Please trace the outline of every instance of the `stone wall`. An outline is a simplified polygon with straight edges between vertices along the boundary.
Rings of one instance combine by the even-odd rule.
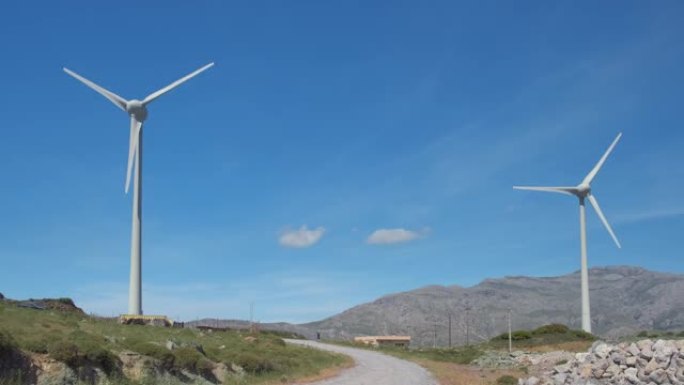
[[[538,378],[534,377],[519,380],[519,385],[560,385],[591,384],[650,384],[661,385],[665,384],[684,385],[684,340],[643,340],[633,343],[608,344],[600,341],[595,342],[587,353],[577,353],[574,358],[562,365],[558,365]]]

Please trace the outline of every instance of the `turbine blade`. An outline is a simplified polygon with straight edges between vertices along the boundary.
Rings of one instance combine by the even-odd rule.
[[[591,184],[596,175],[599,171],[609,155],[612,151],[621,137],[622,133],[619,133],[607,150],[600,159],[591,171],[587,175],[583,180],[582,184]]]
[[[141,102],[145,105],[153,101],[162,95],[168,92],[197,75],[213,66],[215,64],[212,62],[191,73],[180,79],[157,91],[149,95]]]
[[[513,186],[513,189],[522,190],[538,191],[545,192],[551,192],[564,194],[569,195],[576,195],[577,191],[577,187],[548,187],[526,186]]]
[[[593,207],[609,233],[613,239],[619,249],[621,245],[613,231],[610,225],[602,212],[598,203],[595,197],[591,194],[587,196],[587,197]]]
[[[62,68],[66,73],[78,80],[84,84],[97,92],[109,100],[121,109],[125,111],[127,102],[125,99],[114,93],[100,86],[89,80],[66,68]]]
[[[133,161],[135,156],[138,145],[139,138],[139,134],[142,126],[142,122],[137,120],[134,116],[131,116],[130,138],[129,141],[129,151],[128,158],[126,179],[125,184],[125,192],[127,195],[129,188],[133,165]]]

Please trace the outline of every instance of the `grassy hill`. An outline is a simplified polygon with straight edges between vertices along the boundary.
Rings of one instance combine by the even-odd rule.
[[[296,378],[315,376],[325,369],[347,365],[348,358],[307,348],[286,345],[279,336],[266,332],[251,334],[241,331],[208,332],[191,329],[158,327],[139,325],[120,325],[116,321],[91,317],[76,311],[54,307],[41,309],[21,307],[15,302],[0,301],[0,383],[25,382],[37,373],[27,373],[29,367],[51,362],[61,362],[83,381],[86,372],[101,373],[117,383],[158,383],[160,374],[166,378],[164,382],[187,381],[188,377],[203,381],[241,384],[286,383]]]

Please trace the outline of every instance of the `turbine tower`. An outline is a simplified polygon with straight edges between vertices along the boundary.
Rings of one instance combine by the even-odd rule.
[[[159,97],[206,70],[215,64],[212,62],[144,98],[142,101],[135,99],[127,100],[68,69],[63,67],[65,72],[80,81],[106,98],[130,116],[130,134],[128,160],[126,172],[125,193],[127,194],[129,189],[131,176],[134,167],[134,182],[131,243],[131,258],[128,314],[135,315],[142,315],[141,268],[142,186],[142,131],[143,123],[148,116],[147,105]]]
[[[523,190],[527,190],[558,193],[576,196],[579,200],[581,254],[581,295],[582,317],[582,329],[591,334],[591,326],[590,305],[588,281],[586,234],[585,199],[589,201],[607,230],[611,236],[618,248],[622,247],[603,213],[596,199],[591,192],[591,183],[618,142],[622,135],[620,132],[598,162],[582,181],[579,185],[572,187],[541,187],[513,186],[514,189]]]

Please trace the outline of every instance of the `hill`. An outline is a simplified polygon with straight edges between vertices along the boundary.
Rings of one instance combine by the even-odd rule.
[[[464,344],[467,338],[472,342],[484,341],[507,330],[507,309],[512,309],[513,329],[533,329],[542,325],[554,323],[564,324],[576,329],[580,329],[580,282],[579,271],[567,275],[555,277],[531,277],[519,276],[485,280],[473,287],[447,286],[430,286],[382,297],[372,302],[360,305],[321,321],[298,325],[312,333],[319,331],[324,338],[347,339],[359,335],[396,334],[411,335],[415,346],[432,346],[436,338],[437,346],[448,345],[449,312],[451,315],[453,344]],[[593,333],[608,338],[637,333],[641,330],[678,331],[684,329],[684,276],[650,271],[639,267],[614,266],[589,269]]]

